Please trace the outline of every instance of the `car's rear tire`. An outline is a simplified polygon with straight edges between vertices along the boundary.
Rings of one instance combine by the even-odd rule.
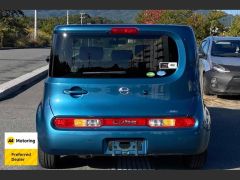
[[[192,169],[199,169],[203,168],[203,167],[205,164],[207,160],[207,151],[206,149],[203,153],[195,155],[183,156],[183,159],[185,167]]]
[[[41,150],[41,148],[39,148],[38,151],[38,157],[40,165],[44,168],[51,169],[56,169],[58,167],[60,156],[58,155],[54,155],[46,153]]]

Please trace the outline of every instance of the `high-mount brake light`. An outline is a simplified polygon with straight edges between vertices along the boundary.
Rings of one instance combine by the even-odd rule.
[[[117,34],[115,35],[120,34],[118,35],[124,34],[131,35],[135,35],[139,33],[139,30],[137,28],[131,27],[123,27],[125,28],[121,27],[115,27],[117,28],[112,28],[110,32],[112,34]]]
[[[80,128],[96,128],[104,126],[142,126],[154,128],[187,128],[194,127],[195,123],[194,119],[190,117],[177,117],[173,118],[55,118],[53,121],[53,125],[57,128],[63,129]]]

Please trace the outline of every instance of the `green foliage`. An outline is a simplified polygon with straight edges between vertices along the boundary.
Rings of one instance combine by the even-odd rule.
[[[0,47],[30,47],[43,47],[50,46],[52,34],[54,27],[58,25],[66,24],[66,16],[59,17],[39,18],[37,22],[38,27],[37,34],[37,40],[35,41],[33,40],[34,32],[34,17],[27,17],[20,11],[15,10],[11,11],[0,11]],[[92,17],[87,14],[85,14],[83,21],[84,24],[107,24],[124,23],[121,21],[116,20],[112,20],[102,17]],[[69,24],[80,24],[80,15],[70,15],[69,18]]]
[[[104,17],[108,19],[115,20],[121,20],[125,22],[126,23],[135,23],[135,20],[134,20],[137,14],[140,10],[69,10],[69,15],[78,15],[79,18],[79,12],[84,12],[92,17],[96,17],[96,16],[100,17]],[[59,17],[66,16],[66,10],[38,10],[38,17],[40,18],[55,17]],[[28,16],[33,16],[33,10],[24,10],[25,15]]]
[[[136,18],[136,22],[142,24],[154,24],[160,19],[162,15],[165,11],[163,10],[147,10],[140,12]]]
[[[65,24],[66,19],[62,18],[55,17],[52,17],[44,19],[39,19],[38,21],[39,25],[38,28],[42,31],[50,35],[51,35],[53,30],[56,25],[58,25]]]
[[[165,10],[161,17],[160,18],[157,22],[163,24],[187,24],[187,22],[188,18],[189,18],[193,15],[193,11],[189,10]]]
[[[218,35],[222,33],[225,29],[223,25],[219,22],[219,19],[227,15],[222,11],[211,10],[209,13],[205,15],[201,14],[198,14],[191,10],[146,10],[141,12],[140,12],[136,18],[137,23],[144,23],[148,24],[148,22],[151,22],[151,24],[175,24],[188,25],[192,27],[195,33],[196,38],[198,42],[199,42],[206,37],[210,35]],[[213,31],[215,30],[216,27],[218,31]],[[151,11],[151,13],[149,16],[149,11]],[[155,17],[154,19],[152,18]]]
[[[18,22],[19,17],[23,17],[24,15],[22,11],[20,10],[0,10],[0,47],[2,47],[6,44],[4,43],[8,43],[12,42],[15,38],[17,38],[20,33],[24,33],[24,29],[22,24]]]
[[[232,25],[228,29],[222,25],[219,20],[227,15],[222,11],[213,10],[206,14],[198,14],[194,11],[190,10],[143,10],[145,11],[140,11],[136,18],[137,23],[150,24],[179,24],[188,25],[192,27],[195,33],[196,38],[198,42],[210,35],[219,35],[240,36],[240,16],[235,16]],[[25,17],[23,11],[19,10],[0,10],[0,47],[6,46],[13,47],[40,47],[49,46],[51,41],[52,35],[53,30],[56,25],[66,24],[66,16],[56,17],[38,18],[38,32],[36,41],[33,40],[34,28],[34,17]],[[86,13],[83,20],[83,24],[120,24],[125,22],[119,20],[112,20],[104,17],[96,16],[92,17]],[[81,22],[80,15],[69,15],[69,24],[80,24]]]
[[[209,35],[207,31],[204,29],[206,28],[205,25],[205,19],[203,15],[194,13],[186,20],[186,24],[191,26],[193,28],[197,42],[200,43],[201,39],[202,40]]]
[[[226,12],[214,10],[212,11],[210,11],[210,14],[209,12],[206,18],[206,23],[205,28],[209,34],[214,35],[218,35],[222,34],[225,29],[225,27],[220,23],[219,19],[220,19],[228,14],[224,13]],[[216,28],[219,30],[214,31],[214,28]]]
[[[240,36],[240,16],[238,15],[239,16],[235,16],[232,23],[231,27],[229,29],[226,33],[226,35],[231,36]]]

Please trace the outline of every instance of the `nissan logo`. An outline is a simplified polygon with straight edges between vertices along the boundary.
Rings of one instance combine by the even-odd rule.
[[[130,92],[129,88],[125,87],[121,87],[120,89],[119,87],[119,92],[124,95],[125,95],[129,94],[129,90]]]

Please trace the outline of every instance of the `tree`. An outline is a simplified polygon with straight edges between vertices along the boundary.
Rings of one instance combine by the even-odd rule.
[[[23,11],[19,10],[0,10],[0,46],[1,48],[4,44],[4,39],[7,33],[8,34],[16,34],[24,29],[21,23],[19,23],[18,18],[24,16],[24,15]]]
[[[147,10],[140,12],[137,17],[136,20],[138,23],[153,24],[179,24],[192,26],[192,27],[195,31],[196,37],[198,40],[203,38],[205,35],[205,34],[201,32],[204,32],[204,19],[203,15],[194,13],[192,10]]]
[[[231,36],[240,36],[240,16],[238,15],[236,16],[235,16],[231,25],[229,29],[226,33],[226,35]]]
[[[225,12],[217,10],[213,10],[209,12],[206,17],[205,32],[206,34],[211,35],[220,35],[225,29],[224,25],[220,23],[220,21],[219,20],[227,15]]]
[[[146,11],[142,11],[137,15],[136,22],[142,24],[156,24],[160,18],[162,14],[165,11],[163,10],[144,10]]]
[[[222,11],[218,11],[214,10],[209,12],[207,15],[199,14],[191,10],[145,10],[141,12],[137,16],[136,20],[138,23],[153,24],[175,24],[188,25],[192,27],[195,33],[196,38],[199,43],[202,39],[203,39],[211,34],[218,35],[216,34],[220,34],[224,31],[224,27],[219,21],[219,19],[227,15]],[[217,28],[217,31],[213,31],[216,30]]]
[[[178,24],[191,26],[193,29],[198,43],[204,38],[207,36],[207,35],[204,29],[205,27],[205,18],[203,15],[199,14],[196,13],[191,10],[166,10],[162,15],[158,21],[158,23],[163,24]]]
[[[33,41],[34,28],[33,30],[34,24],[34,17],[26,17],[21,10],[0,10],[0,47],[7,46],[16,47],[28,47],[45,46],[50,45],[51,40],[54,27],[60,25],[66,24],[66,16],[58,17],[38,18],[38,36],[37,41]],[[120,20],[113,20],[103,17],[92,17],[86,13],[84,16],[83,24],[107,24],[124,23]],[[80,15],[70,15],[69,20],[70,24],[81,24]]]
[[[191,26],[193,29],[198,43],[207,36],[209,35],[206,34],[205,27],[205,19],[203,15],[194,13],[188,18],[187,17],[186,24]]]
[[[163,24],[180,24],[187,25],[187,21],[189,17],[190,18],[193,15],[193,11],[191,10],[165,10],[162,14],[157,22]]]

